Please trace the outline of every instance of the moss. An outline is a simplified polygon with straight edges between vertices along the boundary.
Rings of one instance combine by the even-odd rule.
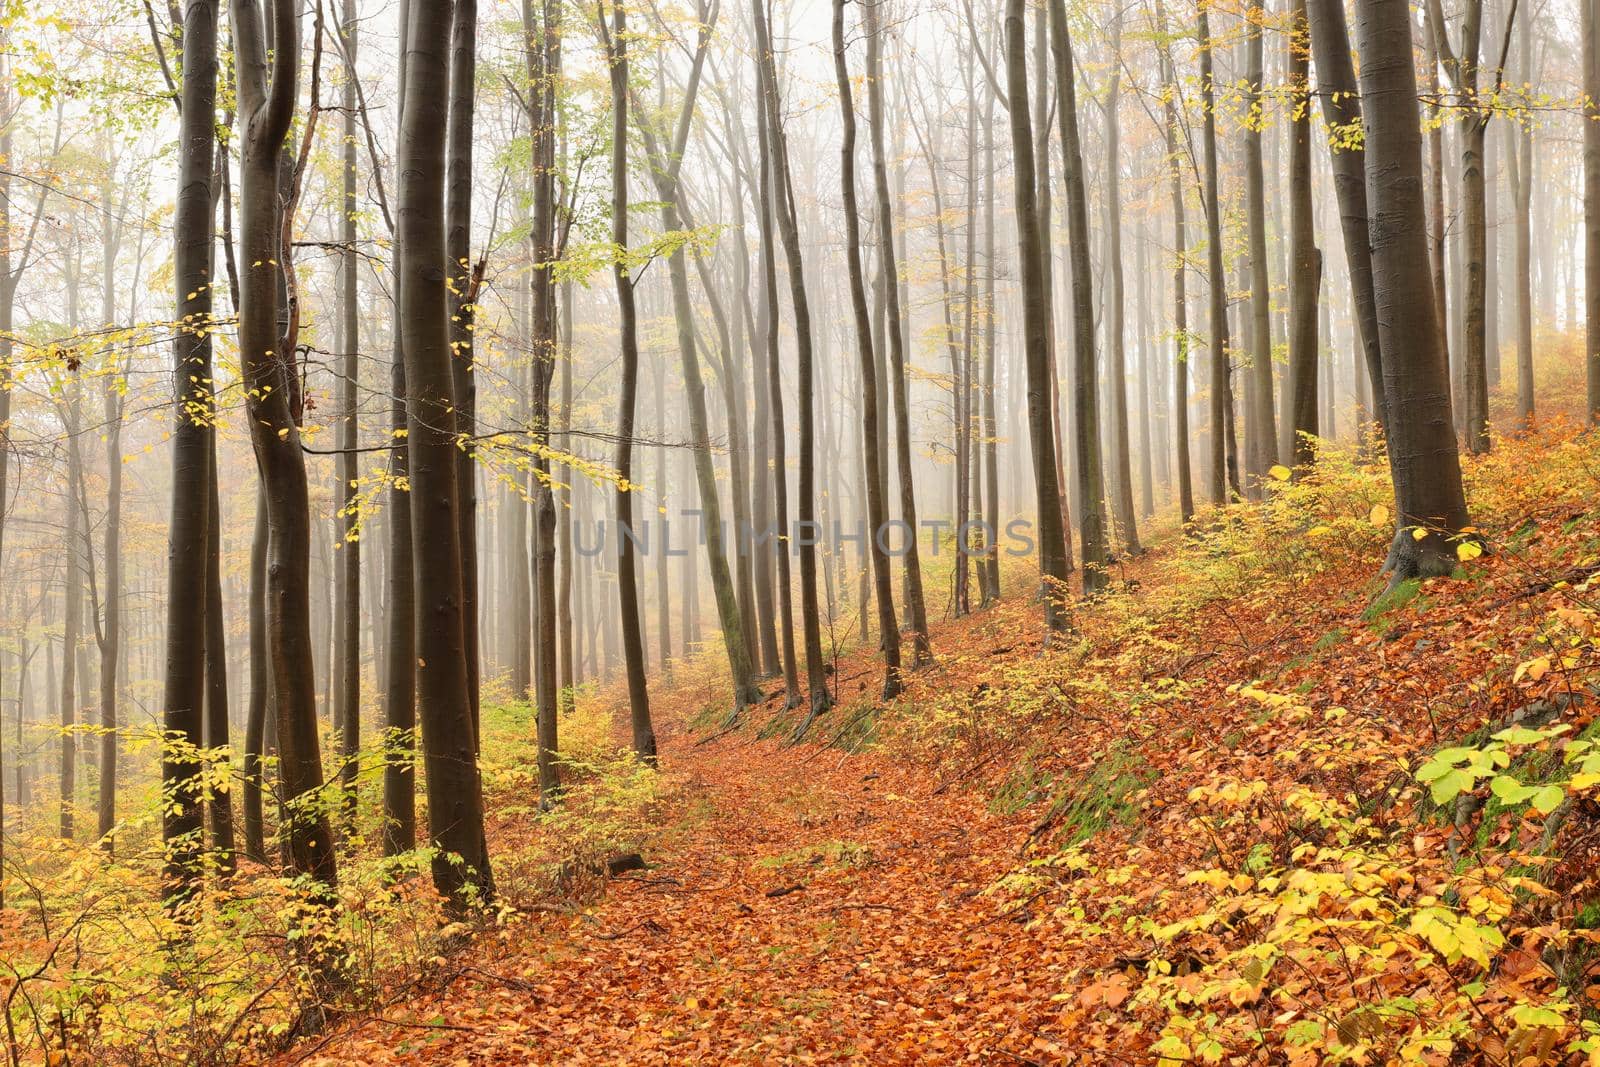
[[[1058,791],[1044,822],[1056,824],[1063,848],[1069,848],[1090,838],[1113,823],[1130,824],[1137,813],[1136,796],[1157,776],[1140,755],[1122,742],[1107,749],[1088,772],[1069,781]]]

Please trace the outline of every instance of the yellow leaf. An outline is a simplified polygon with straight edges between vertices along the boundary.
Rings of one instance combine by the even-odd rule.
[[[1389,508],[1381,504],[1373,506],[1369,514],[1369,521],[1376,526],[1384,526],[1388,524],[1390,516]]]
[[[1419,542],[1428,536],[1428,531],[1423,527],[1418,526],[1413,528],[1411,532],[1414,540]]]
[[[1271,467],[1269,473],[1272,478],[1278,481],[1288,481],[1292,475],[1292,471],[1286,466],[1279,464]]]
[[[1481,557],[1482,549],[1476,542],[1468,541],[1463,541],[1457,545],[1456,552],[1458,559],[1464,562]]]

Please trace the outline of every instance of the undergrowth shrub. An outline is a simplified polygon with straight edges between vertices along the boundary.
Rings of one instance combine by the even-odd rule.
[[[609,705],[580,690],[575,707],[561,717],[564,792],[560,803],[544,813],[538,809],[532,716],[526,702],[482,705],[483,768],[498,894],[495,909],[462,916],[452,913],[432,887],[428,847],[389,859],[376,855],[382,819],[377,798],[385,754],[379,736],[359,756],[357,819],[341,843],[336,900],[314,904],[305,883],[244,859],[227,879],[210,853],[202,888],[177,915],[162,906],[161,792],[153,788],[124,790],[114,849],[60,840],[41,815],[7,840],[6,907],[0,911],[0,1018],[11,1063],[228,1065],[253,1062],[345,1014],[380,1009],[449,974],[449,959],[473,927],[519,923],[519,909],[567,908],[593,899],[603,888],[604,861],[620,852],[641,850],[653,831],[662,790],[658,772],[642,765],[616,740]],[[225,749],[201,754],[208,762],[207,797],[239,792]],[[128,765],[153,762],[160,745],[129,730]],[[343,803],[336,777],[313,800],[340,822]],[[417,761],[419,817],[425,819],[425,772]]]

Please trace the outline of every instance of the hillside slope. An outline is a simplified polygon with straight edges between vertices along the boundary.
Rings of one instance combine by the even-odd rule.
[[[309,1063],[723,1062],[1026,1063],[1177,1062],[1554,1062],[1587,1058],[1596,1032],[1591,981],[1600,757],[1589,767],[1600,535],[1594,439],[1558,423],[1469,465],[1470,497],[1488,554],[1464,547],[1459,575],[1385,592],[1376,572],[1390,526],[1383,473],[1345,453],[1329,453],[1317,480],[1275,486],[1267,506],[1240,506],[1198,540],[1175,539],[1119,571],[1119,592],[1077,610],[1074,637],[1046,653],[1024,572],[1002,604],[937,628],[938,665],[918,673],[894,708],[877,708],[871,656],[846,652],[838,665],[841,705],[799,746],[784,743],[792,724],[770,700],[740,730],[714,733],[710,679],[684,673],[658,696],[665,780],[641,849],[651,868],[612,879],[598,905],[577,913],[546,905],[512,920],[381,1014],[348,1022],[294,1057]]]

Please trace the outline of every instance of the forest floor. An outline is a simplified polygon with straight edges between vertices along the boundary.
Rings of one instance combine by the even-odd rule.
[[[1457,575],[1385,590],[1377,571],[1392,527],[1386,473],[1350,453],[1327,453],[1315,482],[1275,485],[1266,504],[1241,505],[1199,541],[1172,537],[1117,572],[1113,593],[1076,611],[1076,634],[1048,652],[1022,569],[1000,605],[934,627],[935,665],[910,674],[908,692],[888,710],[871,699],[878,679],[870,651],[845,651],[836,665],[840,704],[798,745],[780,698],[753,709],[742,729],[718,732],[715,677],[691,673],[655,690],[663,784],[636,847],[650,866],[611,878],[590,905],[532,903],[455,955],[441,957],[380,1011],[349,1016],[289,1052],[285,1064],[725,1063],[1600,1063],[1600,802],[1600,471],[1593,437],[1558,421],[1466,464],[1470,504],[1488,553],[1464,546]],[[492,834],[515,839],[529,820],[499,812]]]
[[[921,1062],[952,1060],[1030,1062],[1031,1030],[1046,1018],[1065,949],[998,910],[987,889],[1016,865],[1031,822],[1024,814],[995,814],[979,794],[947,787],[932,769],[871,752],[856,754],[740,733],[707,736],[686,730],[678,708],[657,712],[672,811],[646,852],[649,869],[613,878],[601,904],[573,916],[547,913],[442,965],[421,996],[364,1019],[295,1057],[304,1063],[441,1063]]]

